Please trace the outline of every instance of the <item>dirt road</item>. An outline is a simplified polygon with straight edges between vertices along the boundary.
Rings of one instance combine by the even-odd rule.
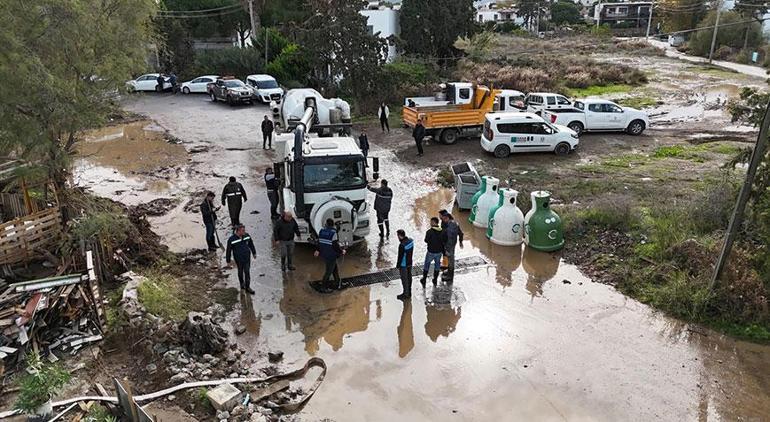
[[[257,243],[258,258],[251,268],[256,296],[243,296],[228,320],[248,327],[239,341],[251,350],[282,350],[288,367],[297,366],[309,356],[321,356],[330,366],[324,385],[301,413],[309,419],[331,418],[338,421],[445,420],[762,420],[770,414],[770,347],[740,342],[660,315],[604,285],[590,282],[573,266],[562,263],[559,256],[490,245],[481,230],[467,225],[467,214],[454,210],[468,237],[460,256],[483,256],[491,265],[458,275],[453,286],[420,289],[417,281],[412,302],[397,301],[400,285],[394,282],[350,289],[337,294],[321,295],[309,288],[306,282],[319,278],[323,270],[309,248],[298,247],[298,271],[281,274],[277,254],[269,240],[269,213],[261,175],[275,154],[261,149],[258,127],[267,107],[232,107],[211,103],[203,96],[142,95],[131,98],[125,107],[148,116],[182,143],[188,153],[157,148],[158,138],[110,161],[99,158],[99,153],[81,160],[76,180],[101,194],[135,204],[158,198],[173,198],[178,205],[167,214],[150,220],[173,250],[204,247],[203,230],[198,214],[184,211],[193,194],[208,188],[219,194],[230,174],[242,180],[249,196],[241,216]],[[373,136],[373,154],[382,157],[382,176],[390,181],[396,194],[391,219],[394,228],[404,228],[416,241],[415,261],[420,261],[425,249],[421,239],[431,217],[441,208],[451,208],[454,192],[437,187],[435,166],[451,160],[488,160],[473,141],[453,146],[450,154],[435,155],[431,147],[421,160],[414,158],[407,138],[398,130],[386,136]],[[342,263],[343,277],[393,267],[397,244],[393,237],[381,242],[373,231],[364,243],[351,250]],[[645,145],[653,146],[672,133],[651,131],[648,136],[592,135],[577,160],[584,159],[603,148],[633,150]],[[555,166],[556,157],[547,154],[519,156],[505,163],[511,166]],[[163,152],[163,170],[148,174],[133,165],[157,156]],[[156,128],[148,123],[143,126],[151,139]],[[234,272],[224,283],[237,287]]]

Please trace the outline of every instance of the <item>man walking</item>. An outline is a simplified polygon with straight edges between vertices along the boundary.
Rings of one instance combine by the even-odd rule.
[[[213,207],[215,195],[212,191],[207,192],[203,202],[200,204],[200,209],[206,231],[206,241],[208,246],[208,250],[212,252],[217,250],[217,245],[215,235],[217,217],[216,212],[220,207]]]
[[[294,238],[300,239],[301,235],[296,221],[289,210],[285,210],[281,219],[277,220],[274,226],[273,235],[274,243],[280,247],[281,257],[281,269],[285,272],[287,268],[292,271],[296,269],[293,265],[293,255],[295,247]]]
[[[238,278],[240,285],[240,289],[244,290],[250,294],[254,294],[256,292],[250,288],[250,261],[252,256],[256,259],[256,251],[251,237],[246,233],[243,225],[238,225],[233,235],[228,239],[226,251],[226,261],[229,266],[231,261],[231,257],[234,258],[238,273]]]
[[[390,132],[389,125],[389,108],[384,101],[379,108],[378,115],[381,125],[383,133],[387,130],[388,134]]]
[[[221,200],[223,206],[227,203],[230,218],[233,228],[234,228],[241,224],[239,218],[243,202],[247,201],[246,193],[242,185],[238,182],[234,176],[231,176],[228,183],[226,185],[223,190]]]
[[[459,240],[459,244],[462,249],[463,245],[463,240],[464,234],[452,215],[447,210],[441,210],[440,214],[442,222],[442,227],[446,233],[446,237],[445,254],[448,259],[448,265],[446,274],[450,280],[453,278],[455,265],[455,249]]]
[[[268,198],[270,203],[270,210],[271,218],[275,219],[281,216],[277,213],[277,208],[279,204],[279,197],[278,192],[279,186],[279,182],[274,173],[272,167],[267,167],[265,171],[264,180],[266,185]]]
[[[436,286],[440,270],[440,262],[446,246],[446,234],[439,225],[439,219],[433,216],[430,221],[431,227],[427,230],[424,241],[427,245],[427,251],[425,257],[423,268],[423,274],[420,282],[423,288],[426,286],[427,277],[431,262],[434,264],[433,277],[432,281],[434,286]]]
[[[160,72],[156,79],[156,92],[160,93],[164,91],[164,87],[165,81],[164,75]]]
[[[374,208],[376,212],[378,228],[379,228],[379,235],[382,240],[386,234],[388,238],[390,234],[389,225],[389,221],[388,217],[391,206],[393,195],[393,191],[388,186],[387,180],[383,179],[380,184],[380,188],[373,188],[367,185],[367,189],[376,194],[374,205]],[[383,229],[383,224],[387,232],[385,233]]]
[[[422,142],[426,132],[423,124],[422,119],[418,119],[416,124],[413,130],[412,135],[415,141],[417,148],[418,152],[417,156],[423,156],[423,151]]]
[[[398,295],[396,299],[403,300],[411,299],[411,294],[412,272],[411,273],[414,242],[412,239],[407,237],[404,230],[400,229],[397,232],[397,236],[399,240],[397,263],[403,290],[402,294]]]
[[[263,136],[263,149],[272,149],[272,136],[274,129],[274,125],[267,115],[265,115],[263,120],[261,124],[261,129]]]
[[[169,77],[169,81],[172,87],[172,93],[177,95],[178,91],[178,83],[176,73],[172,72]]]
[[[365,160],[368,156],[368,152],[370,148],[370,147],[367,134],[365,129],[362,129],[358,139],[359,143],[359,146],[365,158]]]
[[[340,247],[334,221],[330,218],[325,221],[325,227],[319,233],[319,237],[316,251],[314,255],[323,259],[325,263],[325,272],[321,283],[325,285],[329,282],[329,278],[333,276],[338,286],[341,284],[338,268],[337,259],[341,256],[345,255],[346,251]]]

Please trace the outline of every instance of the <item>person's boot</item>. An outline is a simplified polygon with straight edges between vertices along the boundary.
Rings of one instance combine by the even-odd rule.
[[[381,224],[378,225],[379,232],[379,236],[381,239],[385,237],[384,236],[383,225]]]
[[[288,258],[287,256],[287,268],[291,271],[297,270],[295,269],[297,268],[293,266],[292,259],[290,255]]]
[[[388,237],[390,236],[390,232],[389,221],[386,220],[384,223],[386,228],[386,236]]]
[[[440,274],[439,270],[434,270],[432,282],[434,286],[436,286],[438,281],[439,274]]]
[[[424,272],[420,280],[420,282],[423,288],[427,287],[426,286],[427,276],[427,272]]]
[[[286,270],[286,259],[282,257],[281,260],[281,268],[282,272],[285,272]]]

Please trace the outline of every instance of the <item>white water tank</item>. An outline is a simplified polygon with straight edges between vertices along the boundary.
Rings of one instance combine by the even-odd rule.
[[[504,198],[503,203],[495,212],[490,223],[492,227],[492,234],[490,238],[491,242],[498,245],[509,246],[519,245],[523,242],[524,226],[524,216],[522,212],[516,204],[518,191],[511,189],[501,189]]]
[[[491,208],[497,205],[499,201],[499,194],[498,190],[499,186],[499,179],[492,177],[488,177],[487,181],[486,190],[479,198],[476,207],[475,218],[473,222],[474,226],[479,227],[486,228],[488,225],[489,212]]]

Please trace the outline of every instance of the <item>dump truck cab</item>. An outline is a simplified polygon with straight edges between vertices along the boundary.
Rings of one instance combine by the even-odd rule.
[[[455,105],[470,104],[472,100],[472,96],[474,88],[472,83],[468,82],[454,82],[440,85],[442,91],[436,92],[433,96],[421,97],[407,97],[404,102],[404,106],[417,107]]]

